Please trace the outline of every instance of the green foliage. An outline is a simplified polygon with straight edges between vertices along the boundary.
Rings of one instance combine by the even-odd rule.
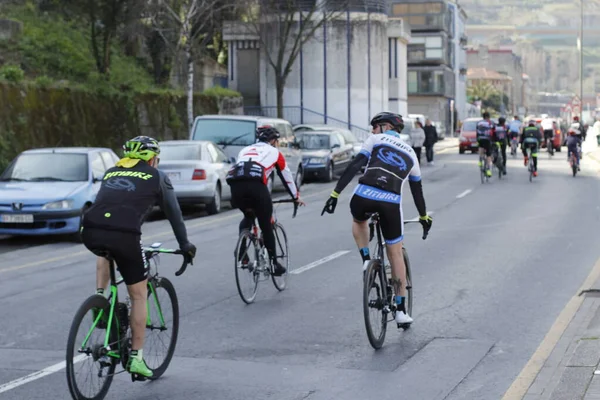
[[[225,88],[218,86],[214,86],[214,87],[207,89],[202,92],[204,95],[218,98],[225,97],[241,97],[240,93],[231,89]]]
[[[5,80],[12,82],[21,82],[24,78],[24,71],[17,65],[8,64],[0,68],[0,79]]]

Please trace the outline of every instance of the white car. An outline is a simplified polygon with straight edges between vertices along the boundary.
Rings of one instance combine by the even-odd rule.
[[[159,145],[161,149],[159,169],[165,172],[170,179],[178,200],[180,204],[205,204],[209,215],[220,213],[222,200],[229,200],[231,196],[230,187],[225,181],[226,175],[232,164],[232,159],[227,157],[220,147],[209,141],[187,140],[160,141]]]

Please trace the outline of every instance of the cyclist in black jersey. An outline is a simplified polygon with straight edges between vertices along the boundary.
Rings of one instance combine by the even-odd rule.
[[[178,203],[171,183],[167,176],[158,168],[160,149],[156,140],[145,136],[138,136],[126,142],[124,158],[118,161],[116,166],[107,170],[94,203],[83,217],[82,240],[84,244],[90,251],[99,256],[105,252],[109,252],[114,259],[126,284],[132,304],[130,317],[132,333],[132,350],[127,367],[128,372],[151,378],[153,373],[147,366],[143,358],[143,347],[145,336],[147,313],[147,267],[141,240],[141,227],[148,213],[158,203],[168,218],[180,247],[186,254],[187,261],[191,262],[196,252],[195,246],[188,241],[186,229]],[[97,294],[103,294],[109,282],[109,262],[100,256],[97,260]]]
[[[404,263],[402,247],[403,235],[403,216],[401,204],[402,189],[404,184],[408,179],[415,204],[420,215],[419,219],[426,232],[431,228],[432,220],[427,214],[423,195],[419,162],[413,149],[400,139],[399,133],[405,127],[401,115],[383,111],[371,119],[372,135],[364,142],[361,150],[344,172],[321,213],[334,213],[339,195],[362,167],[366,165],[365,172],[360,179],[350,203],[350,208],[353,219],[353,235],[364,263],[363,270],[370,259],[368,244],[369,240],[368,220],[372,213],[379,213],[382,231],[385,240],[389,260],[392,266],[392,281],[398,294],[396,301],[398,308],[395,321],[399,324],[410,324],[413,320],[407,312],[404,301],[406,294],[406,271]]]

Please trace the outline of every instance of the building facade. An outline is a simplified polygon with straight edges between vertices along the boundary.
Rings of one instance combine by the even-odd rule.
[[[372,116],[380,111],[391,110],[405,114],[407,110],[406,55],[407,44],[410,39],[410,32],[401,18],[388,18],[384,0],[374,0],[367,7],[362,3],[353,10],[342,13],[319,28],[313,37],[304,43],[298,57],[294,61],[286,81],[283,95],[284,113],[283,117],[293,124],[308,123],[323,123],[345,127],[362,136],[371,130],[369,123]],[[224,25],[223,37],[229,46],[229,87],[243,93],[247,114],[276,116],[277,97],[274,68],[270,65],[268,54],[277,55],[278,45],[263,38],[256,28],[240,22],[229,22]],[[297,23],[301,22],[298,14]]]
[[[456,128],[456,121],[466,115],[466,60],[462,48],[466,42],[465,27],[466,15],[460,6],[452,2],[444,1],[407,0],[391,2],[391,16],[403,18],[411,27],[411,40],[407,48],[408,80],[408,110],[410,114],[422,114],[435,121],[444,133],[448,134]]]

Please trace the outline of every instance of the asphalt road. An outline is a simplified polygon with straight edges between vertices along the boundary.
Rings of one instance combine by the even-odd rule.
[[[499,399],[521,371],[570,297],[581,285],[599,256],[597,245],[600,194],[595,164],[586,164],[576,178],[571,177],[564,150],[549,161],[545,153],[540,154],[540,176],[531,184],[521,161],[509,159],[509,176],[481,185],[475,155],[458,155],[455,148],[438,157],[436,167],[424,167],[424,190],[429,211],[433,211],[434,225],[427,240],[423,242],[419,225],[408,225],[404,239],[413,265],[414,325],[403,333],[390,324],[384,348],[374,352],[366,337],[362,312],[362,278],[360,258],[353,242],[348,204],[354,183],[342,195],[335,215],[319,216],[333,184],[311,184],[302,189],[307,204],[293,220],[290,205],[277,206],[277,214],[290,236],[291,258],[296,269],[345,249],[350,252],[291,277],[288,289],[279,294],[269,281],[261,284],[256,302],[248,307],[239,298],[234,282],[233,253],[241,213],[229,210],[217,216],[187,219],[189,235],[200,251],[197,261],[181,278],[173,275],[181,259],[163,256],[161,272],[175,283],[181,311],[181,323],[176,354],[164,377],[152,383],[132,383],[126,373],[116,376],[107,398],[245,400],[249,399],[308,400],[341,399]],[[34,241],[27,247],[17,245],[0,255],[0,399],[67,399],[68,393],[64,369],[27,382],[13,381],[63,361],[68,330],[77,307],[94,291],[94,257],[79,244]],[[176,246],[167,221],[159,219],[143,226],[145,243],[160,241],[166,246]],[[409,190],[403,203],[406,219],[418,216]],[[11,382],[11,389],[3,392],[2,385]]]

